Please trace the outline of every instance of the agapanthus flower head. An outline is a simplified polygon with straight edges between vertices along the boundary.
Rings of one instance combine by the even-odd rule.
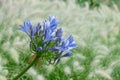
[[[49,16],[49,19],[44,21],[42,25],[39,23],[35,26],[34,27],[30,21],[26,21],[25,20],[24,25],[20,25],[19,29],[26,33],[29,36],[30,40],[30,48],[34,51],[36,55],[38,55],[49,62],[49,63],[54,62],[54,63],[58,63],[62,57],[66,57],[71,55],[73,53],[70,50],[77,47],[77,46],[72,36],[71,35],[67,38],[69,39],[64,39],[63,35],[62,32],[63,34],[62,28],[57,28],[59,23],[56,19],[56,17],[54,16]]]

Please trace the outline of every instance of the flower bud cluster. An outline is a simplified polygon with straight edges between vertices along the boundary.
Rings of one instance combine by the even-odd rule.
[[[32,21],[26,21],[25,20],[24,25],[20,25],[19,29],[26,33],[29,36],[30,40],[30,47],[37,55],[41,56],[41,58],[46,60],[50,63],[57,63],[55,64],[59,63],[59,62],[62,57],[66,57],[71,55],[73,53],[70,50],[77,47],[77,46],[72,36],[71,35],[67,38],[69,39],[64,39],[63,34],[62,28],[57,29],[59,28],[57,28],[59,23],[56,19],[56,17],[54,16],[49,16],[49,19],[44,21],[43,22],[42,26],[39,22],[36,26],[33,27],[32,23],[30,22]]]

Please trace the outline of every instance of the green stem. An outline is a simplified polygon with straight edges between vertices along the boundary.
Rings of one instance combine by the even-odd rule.
[[[22,76],[33,64],[38,60],[40,56],[36,56],[36,58],[32,61],[30,65],[27,66],[29,67],[27,67],[22,71],[15,77],[14,76],[13,80],[16,80]]]

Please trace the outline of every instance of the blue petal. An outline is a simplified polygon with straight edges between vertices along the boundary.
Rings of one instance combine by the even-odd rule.
[[[33,28],[32,31],[32,36],[34,36],[41,31],[41,25],[39,24]]]
[[[42,52],[42,47],[38,47],[36,50],[40,52],[41,50]]]
[[[50,41],[51,40],[55,40],[55,38],[53,36],[52,31],[48,28],[45,32],[45,38],[44,42]]]
[[[23,31],[24,32],[25,32],[24,27],[25,26],[20,25],[18,29]]]
[[[32,36],[36,35],[37,31],[37,30],[35,26],[32,30]]]
[[[62,57],[66,57],[71,55],[73,53],[71,52],[67,52],[67,53],[62,56]]]
[[[63,41],[60,47],[59,48],[57,47],[53,47],[56,49],[62,51],[68,51],[72,49],[77,47],[78,46],[74,43],[76,42],[74,41],[72,36],[69,36],[67,40]]]
[[[27,34],[30,35],[30,34],[32,27],[31,22],[29,21],[25,21],[24,24],[24,29]]]
[[[77,48],[77,45],[75,44],[70,44],[69,47]]]
[[[74,41],[72,35],[70,35],[68,39],[71,44],[73,41]]]
[[[48,25],[46,21],[43,22],[44,32],[47,30],[48,26]]]
[[[52,39],[51,38],[50,30],[46,30],[45,33],[45,38],[44,42],[46,42]]]
[[[60,38],[61,36],[62,38],[62,28],[61,28],[57,30],[56,35],[56,36]]]
[[[19,29],[26,33],[29,37],[30,36],[32,28],[31,22],[30,21],[26,21],[25,20],[24,25],[20,25]]]
[[[53,30],[55,30],[59,23],[56,19],[56,17],[54,16],[49,16],[50,28]]]

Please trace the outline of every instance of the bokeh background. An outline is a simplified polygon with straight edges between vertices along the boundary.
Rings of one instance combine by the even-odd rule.
[[[31,52],[29,48],[29,38],[25,34],[18,30],[19,25],[22,24],[26,20],[31,20],[33,24],[40,22],[42,23],[43,20],[48,18],[49,15],[55,15],[56,17],[60,22],[59,28],[60,27],[62,27],[64,32],[63,32],[65,36],[72,34],[75,39],[76,43],[78,44],[78,48],[74,50],[73,51],[73,55],[70,57],[64,58],[63,57],[61,62],[57,66],[51,65],[45,65],[43,64],[38,70],[35,65],[23,75],[19,80],[120,80],[120,8],[119,10],[120,4],[120,0],[0,0],[0,80],[10,80],[26,66],[28,65],[27,59],[28,61],[28,59],[31,54]]]

